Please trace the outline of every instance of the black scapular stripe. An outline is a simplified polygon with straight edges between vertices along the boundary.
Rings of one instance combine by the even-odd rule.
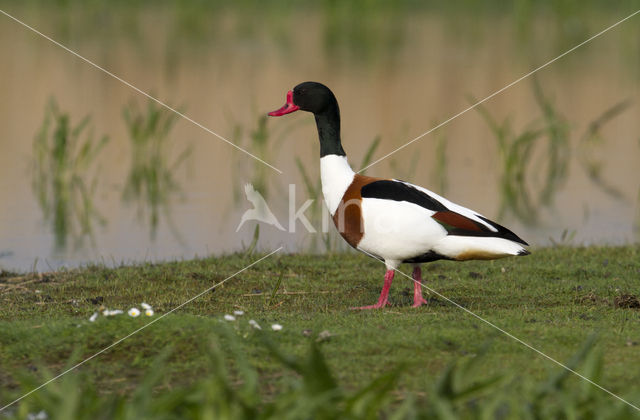
[[[424,192],[402,182],[389,180],[380,180],[368,184],[362,187],[360,195],[364,198],[372,198],[385,199],[397,201],[404,201],[412,203],[433,211],[447,211],[448,209],[441,203]]]

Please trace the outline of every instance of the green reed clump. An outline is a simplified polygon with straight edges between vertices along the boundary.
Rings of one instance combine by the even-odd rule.
[[[170,213],[172,201],[177,194],[181,193],[182,189],[174,177],[174,173],[183,165],[191,153],[191,147],[186,147],[172,160],[172,153],[169,135],[179,116],[149,99],[146,108],[141,109],[133,103],[123,109],[123,115],[129,134],[131,149],[131,164],[122,196],[126,203],[137,202],[139,218],[144,218],[147,211],[151,237],[155,238],[160,219],[162,213],[174,234],[178,235],[173,226]]]
[[[382,138],[378,135],[372,141],[369,145],[363,157],[362,164],[361,162],[359,173],[363,175],[366,174],[366,167],[372,162],[373,156],[379,145]]]
[[[637,205],[636,216],[634,224],[634,230],[636,234],[637,237],[640,238],[640,187],[638,190],[637,197],[637,201],[636,199]]]
[[[52,36],[62,42],[109,42],[115,38],[124,38],[128,44],[137,43],[141,52],[146,51],[149,40],[161,42],[167,47],[165,65],[168,72],[173,72],[186,55],[200,57],[199,50],[214,45],[229,45],[235,42],[257,46],[272,43],[287,55],[294,52],[299,35],[291,22],[302,17],[319,20],[321,36],[317,46],[306,43],[305,48],[324,50],[326,60],[340,59],[355,64],[377,64],[375,60],[383,60],[382,64],[391,71],[402,61],[394,59],[413,46],[413,40],[409,35],[414,22],[442,21],[449,32],[447,38],[454,37],[464,43],[482,43],[495,26],[486,22],[506,22],[511,24],[514,42],[510,43],[515,54],[528,63],[532,56],[525,53],[540,42],[540,29],[541,24],[558,54],[578,44],[604,27],[605,23],[622,17],[621,7],[612,7],[606,0],[543,2],[531,0],[519,0],[515,2],[492,1],[421,2],[413,0],[357,0],[353,1],[323,0],[311,3],[276,0],[267,2],[214,0],[154,1],[127,2],[118,0],[108,2],[77,0],[55,1],[29,0],[15,3],[16,7],[23,7],[22,15],[32,9],[37,17],[52,27]],[[638,25],[626,24],[617,29],[619,56],[628,64],[623,67],[637,74],[640,69],[636,60]],[[162,18],[164,23],[150,32],[145,23],[151,15]],[[576,49],[575,55],[593,54],[595,49]]]
[[[310,206],[309,221],[317,229],[322,225],[322,215],[323,209],[322,202],[322,190],[321,181],[319,176],[312,177],[308,172],[304,164],[300,158],[296,155],[295,162],[301,177],[308,197],[315,202]],[[333,242],[330,233],[321,231],[312,237],[308,251],[313,252],[317,251],[319,241],[323,243],[326,251],[331,251],[333,247]]]
[[[500,185],[501,201],[498,215],[502,218],[509,212],[519,220],[529,224],[536,224],[539,220],[539,212],[544,208],[552,207],[557,194],[567,181],[569,164],[575,152],[571,147],[571,127],[566,117],[562,115],[552,101],[545,96],[539,82],[534,80],[533,88],[535,100],[543,117],[530,122],[520,134],[513,129],[510,116],[500,123],[493,118],[483,105],[476,108],[489,127],[495,139],[501,166]],[[608,194],[616,198],[622,198],[622,194],[604,180],[601,174],[602,164],[600,160],[594,159],[588,150],[605,142],[600,132],[602,127],[625,110],[629,104],[625,101],[617,104],[606,110],[589,124],[585,133],[578,142],[578,161],[594,184]]]
[[[416,149],[411,155],[409,162],[406,157],[398,158],[397,155],[392,155],[389,159],[389,164],[391,171],[396,179],[406,180],[410,181],[415,180],[415,176],[421,157],[420,152]],[[404,143],[410,134],[407,126],[404,126],[398,135],[396,144],[400,145]]]
[[[638,238],[640,239],[640,186],[638,189],[636,203],[637,203],[636,207],[637,205],[636,217],[634,225],[634,230]],[[638,138],[638,144],[640,147],[640,138]]]
[[[232,139],[235,144],[246,148],[254,155],[266,162],[273,162],[270,151],[279,149],[286,134],[284,130],[274,133],[269,129],[267,115],[260,115],[257,119],[255,126],[247,130],[241,123],[233,122]],[[273,170],[257,160],[253,159],[247,159],[234,149],[234,163],[232,167],[234,187],[233,192],[236,206],[244,202],[243,185],[249,182],[266,200],[269,196],[272,188],[279,188],[272,175]],[[291,125],[287,125],[286,129],[291,129]]]
[[[232,170],[234,174],[232,177],[234,202],[237,206],[244,201],[244,197],[242,185],[248,181],[261,196],[266,200],[269,194],[268,185],[270,168],[255,159],[250,159],[248,164],[252,166],[248,170],[245,166],[239,162],[232,166]],[[265,161],[270,161],[268,156],[271,134],[268,128],[266,115],[262,115],[257,120],[256,127],[249,131],[249,138],[251,153]],[[251,241],[249,245],[245,247],[245,253],[250,254],[257,250],[260,234],[260,228],[258,223],[256,223]],[[235,123],[233,129],[233,134],[232,138],[235,144],[239,145],[244,143],[244,129],[241,124]],[[251,173],[249,181],[246,178],[247,174],[247,170]]]
[[[443,132],[441,131],[437,133],[435,155],[434,153],[435,163],[433,173],[432,175],[436,189],[436,192],[442,195],[446,194],[448,186],[447,169],[448,164],[447,153],[447,139]]]
[[[507,117],[502,123],[498,123],[483,106],[478,106],[477,110],[485,120],[494,136],[497,145],[502,171],[500,178],[500,189],[501,203],[499,209],[499,217],[503,218],[508,212],[525,223],[534,224],[538,222],[539,208],[551,205],[554,196],[561,184],[565,181],[568,162],[568,141],[567,122],[556,111],[552,104],[544,97],[536,82],[535,94],[536,100],[544,115],[544,123],[532,122],[520,133],[516,133],[512,127],[511,118]],[[539,190],[532,191],[530,186],[531,166],[534,152],[541,139],[546,139],[546,150],[548,157],[543,173],[545,174],[542,186]]]
[[[250,133],[250,137],[252,148],[251,150],[259,157],[264,160],[269,158],[268,153],[270,133],[267,126],[267,115],[263,115],[258,118],[257,125]],[[256,161],[254,167],[252,181],[256,189],[262,193],[265,198],[268,196],[267,184],[267,171],[272,171],[267,166]]]
[[[278,196],[285,196],[289,192],[282,190],[281,177],[276,177],[272,169],[255,159],[246,159],[246,155],[242,155],[234,149],[231,180],[233,187],[233,203],[236,208],[245,205],[245,184],[249,183],[266,200],[274,194]],[[284,124],[279,130],[273,131],[269,128],[267,115],[260,115],[257,119],[255,126],[247,131],[241,123],[232,122],[232,134],[231,138],[234,144],[246,148],[254,155],[266,162],[274,162],[269,151],[281,149],[288,134],[301,124],[306,124],[310,122],[302,120],[293,121],[288,124]],[[257,249],[257,244],[260,234],[259,224],[255,225],[252,242],[246,248],[249,253]],[[278,210],[272,204],[268,202],[272,211]]]
[[[96,159],[108,140],[107,135],[95,140],[91,126],[91,117],[87,116],[74,126],[68,113],[61,112],[55,101],[51,100],[46,107],[44,121],[33,142],[32,187],[43,215],[45,223],[50,225],[54,238],[55,251],[63,251],[67,248],[69,239],[73,239],[76,248],[82,246],[87,237],[92,239],[95,223],[102,225],[107,223],[94,206],[94,199],[98,177],[96,171]]]
[[[72,372],[53,382],[20,402],[16,409],[4,413],[7,419],[26,418],[29,414],[44,411],[49,418],[136,420],[143,418],[166,419],[200,419],[209,418],[232,419],[443,419],[476,418],[630,418],[634,409],[564,369],[558,368],[550,372],[548,378],[540,382],[520,377],[519,372],[507,372],[487,377],[482,375],[486,350],[476,355],[459,359],[444,370],[422,396],[397,388],[398,381],[409,365],[399,365],[357,389],[347,389],[340,385],[321,350],[322,338],[314,337],[309,340],[308,349],[302,357],[284,353],[274,341],[273,333],[226,328],[222,325],[201,352],[208,357],[208,370],[185,386],[175,386],[167,381],[171,377],[168,367],[172,349],[164,350],[156,359],[139,385],[130,392],[113,395],[100,393],[93,382],[82,373]],[[565,365],[597,383],[602,380],[603,360],[592,337]],[[246,340],[259,342],[261,357],[271,359],[284,374],[278,381],[263,377],[264,373],[251,362]],[[23,377],[24,391],[31,390],[53,375],[45,371],[46,378]]]
[[[542,128],[542,134],[547,138],[545,154],[545,160],[547,161],[546,170],[543,180],[542,188],[539,194],[540,203],[544,206],[548,206],[552,205],[555,194],[566,181],[570,156],[570,129],[568,120],[559,113],[552,101],[545,97],[538,79],[534,79],[533,87],[537,105],[542,113],[543,117]]]
[[[601,131],[603,127],[610,121],[625,111],[631,105],[630,101],[621,101],[606,110],[593,120],[589,124],[586,131],[580,139],[578,145],[578,161],[590,180],[604,192],[612,197],[616,199],[624,199],[624,193],[603,178],[602,171],[604,166],[602,160],[597,157],[603,154],[601,150],[604,145],[605,141]]]
[[[498,146],[498,153],[502,169],[499,184],[501,201],[499,209],[499,218],[503,218],[507,212],[511,212],[517,219],[530,223],[537,221],[537,207],[530,196],[529,188],[526,184],[528,164],[535,142],[542,134],[542,130],[529,127],[519,134],[513,132],[510,118],[505,119],[502,123],[498,123],[483,106],[476,107],[489,126]]]
[[[359,0],[348,2],[333,0],[325,0],[320,3],[323,17],[323,42],[325,51],[330,59],[342,58],[355,59],[364,63],[369,63],[380,57],[384,59],[386,63],[393,64],[393,60],[405,42],[406,27],[404,23],[407,17],[406,8],[401,2],[390,2],[366,0]]]
[[[270,177],[272,169],[255,159],[247,159],[243,156],[238,159],[234,153],[235,162],[232,167],[233,199],[236,207],[245,202],[243,185],[249,182],[266,201],[270,195],[270,185],[279,188],[278,184],[269,183],[275,178]],[[278,149],[284,137],[284,131],[275,137],[269,129],[267,115],[259,115],[255,127],[250,129],[246,137],[244,128],[240,123],[233,123],[233,143],[239,145],[247,145],[252,154],[267,162],[271,161],[269,151]],[[245,252],[250,254],[256,250],[260,236],[260,226],[256,223],[250,244],[246,247]],[[248,143],[244,138],[248,137]]]

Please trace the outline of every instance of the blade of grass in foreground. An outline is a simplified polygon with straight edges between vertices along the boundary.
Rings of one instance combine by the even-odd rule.
[[[397,388],[398,380],[410,365],[398,365],[355,389],[348,389],[340,385],[315,336],[309,338],[303,355],[286,354],[277,343],[283,333],[255,330],[248,322],[236,321],[233,325],[219,324],[213,331],[212,336],[201,344],[203,353],[209,358],[206,373],[197,376],[182,386],[173,386],[164,380],[169,375],[167,362],[177,353],[169,347],[160,352],[139,385],[129,393],[105,395],[97,392],[93,383],[82,373],[68,375],[21,402],[17,411],[4,413],[9,420],[42,411],[50,418],[108,418],[113,419],[168,418],[197,419],[206,418],[262,419],[335,418],[366,419],[385,417],[400,419],[425,418],[445,419],[494,417],[499,412],[514,418],[628,418],[635,410],[585,382],[576,382],[575,377],[565,370],[550,371],[547,379],[539,382],[519,376],[517,372],[483,377],[485,351],[470,357],[462,357],[447,366],[422,396]],[[602,370],[602,356],[597,350],[595,336],[591,336],[566,364],[599,381]],[[287,380],[274,382],[260,380],[263,373],[254,366],[253,355],[247,350],[254,345],[263,358],[269,358]],[[23,376],[23,387],[28,388],[38,382],[31,376]]]

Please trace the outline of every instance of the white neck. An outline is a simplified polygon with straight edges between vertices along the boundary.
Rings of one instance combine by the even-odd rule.
[[[349,165],[346,156],[330,155],[326,155],[320,159],[322,189],[325,202],[332,216],[333,216],[345,192],[353,180],[355,174]]]

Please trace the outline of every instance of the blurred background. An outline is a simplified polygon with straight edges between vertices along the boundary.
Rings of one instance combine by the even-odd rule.
[[[268,120],[264,114],[283,105],[287,91],[303,80],[321,81],[332,89],[340,101],[344,147],[355,170],[363,167],[639,9],[640,1],[451,1],[318,1],[307,4],[285,0],[259,1],[18,1],[0,0],[1,9],[284,171],[281,175],[3,15],[0,19],[0,265],[1,269],[42,271],[92,262],[111,264],[184,258],[234,252],[269,251],[281,245],[289,252],[338,252],[347,249],[334,232],[310,234],[298,223],[294,234],[248,221],[236,232],[242,214],[252,206],[244,196],[244,184],[252,183],[284,227],[288,227],[290,184],[294,184],[296,206],[316,198],[305,215],[321,230],[318,141],[313,117],[303,112]],[[637,243],[640,219],[640,14],[636,16],[367,170],[368,175],[399,178],[421,185],[507,225],[534,246]]]

